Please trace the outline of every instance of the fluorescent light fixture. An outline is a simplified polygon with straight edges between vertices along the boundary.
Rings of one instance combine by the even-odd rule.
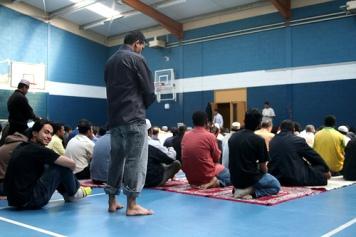
[[[117,11],[112,9],[113,8],[108,7],[105,5],[101,3],[97,2],[97,3],[92,4],[85,7],[85,9],[87,9],[102,16],[106,18],[110,18],[114,16],[120,15],[120,12]],[[71,2],[76,3],[83,1],[84,0],[70,0]]]
[[[95,4],[88,6],[85,8],[104,17],[109,18],[115,15],[117,15],[121,13],[108,7],[101,3],[95,3]]]

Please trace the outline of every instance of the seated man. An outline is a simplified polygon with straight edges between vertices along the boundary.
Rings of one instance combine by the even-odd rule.
[[[160,150],[172,159],[176,160],[176,152],[173,147],[168,147],[168,148],[163,145],[162,144],[157,137],[158,132],[156,132],[160,129],[156,127],[152,127],[151,123],[149,119],[146,119],[146,124],[147,128],[149,128],[148,130],[150,133],[148,137],[148,144]]]
[[[75,167],[74,173],[78,179],[90,179],[90,169],[89,165],[92,158],[93,151],[95,143],[91,140],[93,136],[92,125],[89,121],[85,119],[81,119],[79,122],[78,127],[79,134],[77,135],[69,141],[66,148],[65,155],[69,157],[74,160],[76,164],[76,169]]]
[[[28,140],[28,138],[24,135],[20,133],[16,132],[12,135],[10,135],[6,137],[4,145],[0,146],[0,195],[5,195],[3,187],[3,184],[5,176],[9,161],[10,161],[11,155],[13,151],[20,143]]]
[[[64,133],[65,135],[64,125],[60,123],[54,123],[53,125],[52,123],[53,129],[53,134],[51,142],[47,145],[47,148],[51,149],[60,155],[64,155],[65,151],[65,149],[63,145]]]
[[[310,125],[306,125],[305,129],[297,136],[304,138],[305,139],[307,144],[311,147],[315,146],[314,145],[315,129],[314,125],[308,124]]]
[[[13,206],[22,209],[35,209],[40,208],[47,204],[56,189],[61,193],[66,201],[74,201],[75,199],[82,198],[91,193],[91,188],[82,188],[72,172],[75,168],[75,162],[67,157],[59,155],[53,151],[45,147],[51,140],[53,129],[50,123],[45,120],[40,120],[35,123],[32,128],[32,133],[30,136],[30,142],[24,142],[18,145],[12,154],[5,177],[4,185],[7,196],[9,206]]]
[[[183,124],[181,124],[178,128],[176,132],[176,134],[172,133],[175,135],[170,138],[168,138],[165,142],[164,146],[168,147],[172,146],[176,152],[176,160],[177,160],[181,162],[181,142],[186,130],[186,126]]]
[[[264,139],[254,133],[262,119],[262,114],[256,109],[246,111],[244,122],[245,122],[245,128],[233,134],[232,135],[228,142],[229,146],[229,167],[231,175],[231,181],[234,187],[234,198],[249,198],[253,197],[257,198],[259,197],[277,194],[280,189],[280,184],[275,177],[267,173],[267,162],[269,161],[269,157],[266,145]]]
[[[229,133],[225,135],[223,140],[222,143],[223,150],[222,151],[222,165],[225,167],[229,167],[229,152],[228,141],[233,133],[234,133],[240,130],[241,126],[242,125],[238,122],[233,122],[231,125],[231,129],[230,133]]]
[[[268,151],[269,149],[269,144],[271,140],[271,139],[276,135],[271,132],[272,130],[272,121],[267,119],[267,120],[261,122],[261,127],[260,129],[255,131],[255,133],[263,138],[264,138],[267,148]]]
[[[160,149],[150,144],[152,140],[151,138],[152,134],[152,130],[150,122],[147,118],[146,123],[148,131],[148,146],[149,144],[148,151],[148,158],[147,171],[145,183],[145,187],[149,187],[160,186],[164,184],[171,178],[173,178],[176,173],[180,170],[181,166],[180,162],[170,157]]]
[[[102,184],[107,182],[108,170],[109,165],[111,157],[110,153],[111,149],[111,135],[110,131],[107,131],[106,134],[100,137],[95,144],[93,152],[93,156],[90,165],[90,175],[93,182],[93,183],[98,184]]]
[[[343,176],[345,180],[347,180],[356,181],[356,138],[352,138],[348,143],[345,149],[345,157],[343,169]]]
[[[336,119],[334,115],[329,115],[325,117],[324,122],[325,127],[319,131],[315,134],[314,145],[314,150],[321,156],[328,166],[333,176],[338,176],[343,167],[344,159],[344,152],[345,146],[344,139],[344,135],[337,131],[334,127],[336,123]]]
[[[282,185],[291,186],[314,186],[327,185],[327,181],[331,176],[329,169],[324,160],[306,143],[305,139],[298,136],[294,135],[294,123],[290,120],[283,120],[280,126],[280,132],[270,141],[270,157],[271,159],[268,165],[270,173],[278,179]]]
[[[231,185],[229,170],[219,163],[221,152],[218,147],[216,137],[207,130],[208,115],[205,112],[197,111],[192,116],[194,128],[190,131],[186,132],[182,140],[182,158],[183,170],[185,173],[190,184],[204,189],[208,188],[221,186],[222,187]]]

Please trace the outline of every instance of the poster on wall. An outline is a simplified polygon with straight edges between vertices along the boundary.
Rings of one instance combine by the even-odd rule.
[[[19,82],[23,79],[24,79],[28,80],[31,84],[31,89],[45,90],[45,86],[46,74],[45,72],[46,68],[44,64],[33,64],[21,62],[17,62],[13,61],[11,63],[11,87],[15,87],[16,88]]]

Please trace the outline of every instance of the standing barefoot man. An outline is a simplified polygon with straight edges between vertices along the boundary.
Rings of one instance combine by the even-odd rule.
[[[146,115],[146,109],[152,104],[155,99],[153,82],[151,73],[141,52],[145,46],[145,37],[140,31],[134,31],[127,34],[124,39],[124,45],[113,55],[109,59],[105,67],[105,77],[108,106],[109,124],[111,131],[111,159],[108,176],[108,184],[105,190],[109,197],[109,203],[108,212],[114,212],[123,207],[123,206],[116,201],[116,197],[120,192],[122,187],[124,193],[127,197],[127,216],[148,215],[153,214],[153,211],[144,208],[136,203],[136,199],[144,186],[147,167],[148,153],[147,130],[145,121]]]

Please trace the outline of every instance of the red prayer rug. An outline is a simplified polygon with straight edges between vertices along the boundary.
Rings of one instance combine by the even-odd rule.
[[[313,189],[305,187],[282,187],[281,191],[277,195],[267,196],[255,199],[237,199],[233,197],[232,192],[232,186],[222,188],[200,189],[191,187],[185,178],[181,178],[173,181],[168,181],[164,186],[156,187],[154,189],[166,191],[206,197],[226,200],[261,205],[270,206],[306,196],[318,194],[327,190],[320,189]]]

